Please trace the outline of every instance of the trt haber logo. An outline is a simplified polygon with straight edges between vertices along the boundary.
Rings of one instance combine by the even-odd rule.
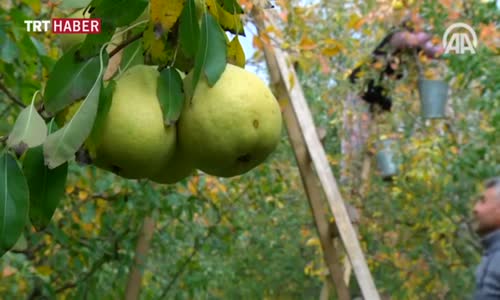
[[[56,34],[97,34],[101,32],[101,19],[97,18],[55,18],[51,20],[25,20],[26,28],[27,32],[46,32],[50,30]]]

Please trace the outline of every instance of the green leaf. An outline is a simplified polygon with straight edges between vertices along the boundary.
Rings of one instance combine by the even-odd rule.
[[[116,27],[112,24],[107,21],[103,20],[101,22],[101,32],[98,34],[87,34],[79,49],[77,53],[82,56],[80,57],[88,58],[99,54],[100,49],[103,45],[111,40],[115,32]]]
[[[234,14],[230,13],[223,8],[222,6],[217,3],[216,4],[217,14],[217,18],[218,22],[223,29],[228,31],[234,34],[238,34],[244,36],[245,36],[243,23],[241,18],[239,14]]]
[[[42,67],[46,69],[46,72],[50,74],[54,66],[57,61],[52,58],[48,56],[40,56],[40,61],[42,65]]]
[[[99,57],[94,57],[84,61],[78,61],[76,57],[77,48],[73,48],[63,56],[55,65],[49,77],[44,95],[44,102],[46,110],[54,114],[63,109],[73,102],[86,96],[93,86],[99,71]],[[107,54],[106,57],[105,55],[107,64]]]
[[[102,80],[103,72],[100,72],[89,93],[70,121],[60,129],[54,133],[48,136],[44,144],[44,153],[46,165],[51,169],[55,168],[69,160],[74,158],[74,155],[83,144],[90,134],[97,114],[98,109],[100,92],[102,84]]]
[[[100,18],[103,23],[107,23],[112,24],[116,27],[123,26],[127,26],[139,17],[143,12],[148,4],[148,0],[102,0],[95,8],[91,15],[92,18]]]
[[[45,47],[42,42],[39,41],[39,40],[32,36],[30,36],[31,41],[33,45],[37,51],[38,55],[41,56],[45,56],[47,55],[47,51],[46,51]]]
[[[29,198],[28,185],[20,167],[13,156],[9,153],[4,151],[0,156],[0,256],[13,247],[22,233],[27,220],[29,207]]]
[[[82,214],[82,222],[86,223],[90,223],[94,221],[96,217],[96,207],[95,202],[91,201],[87,201],[83,208],[84,212]]]
[[[35,147],[42,144],[45,140],[47,136],[47,127],[44,120],[38,113],[33,103],[22,110],[17,119],[7,141],[7,145],[11,148],[16,149],[20,147],[22,149]]]
[[[236,0],[222,0],[222,3],[220,3],[221,1],[219,0],[220,5],[228,12],[232,14],[242,14],[245,12]]]
[[[172,67],[170,67],[162,70],[158,79],[158,86],[157,93],[162,109],[164,117],[164,121],[165,125],[169,126],[174,124],[178,119],[180,115],[184,101],[183,84],[182,78],[176,69]]]
[[[181,46],[183,51],[187,57],[193,57],[196,53],[198,48],[198,44],[200,37],[200,29],[196,13],[196,9],[195,0],[187,0],[181,15],[179,29]]]
[[[207,12],[203,15],[203,17],[201,28],[201,39],[199,48],[195,60],[195,65],[193,75],[193,94],[202,72],[205,74],[209,86],[213,86],[224,72],[227,61],[226,37],[220,26],[212,15]]]
[[[67,176],[68,164],[65,163],[54,169],[50,169],[44,164],[43,146],[39,146],[28,150],[23,161],[23,168],[29,187],[30,209],[29,214],[32,224],[37,230],[41,230],[49,224],[53,214],[64,194],[64,190]]]
[[[18,56],[19,50],[15,42],[11,40],[8,36],[5,36],[5,39],[3,39],[0,49],[0,59],[4,61],[6,63],[13,63],[16,58],[17,60]]]
[[[63,0],[60,6],[61,9],[70,9],[83,8],[87,6],[91,1],[92,0]]]
[[[102,130],[101,130],[107,115],[111,106],[113,93],[117,82],[113,80],[108,83],[108,85],[102,89],[99,101],[98,109],[96,117],[93,128],[90,135],[90,140],[95,141],[100,140],[100,135],[102,134]]]
[[[16,243],[11,249],[11,250],[15,250],[24,251],[27,249],[28,249],[28,243],[24,234],[22,233],[16,242]]]

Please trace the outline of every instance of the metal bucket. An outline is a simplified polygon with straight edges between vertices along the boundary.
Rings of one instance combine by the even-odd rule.
[[[435,80],[419,79],[418,86],[421,104],[421,114],[423,118],[430,119],[445,118],[446,116],[445,112],[448,95],[448,83],[442,80]]]
[[[397,175],[398,171],[398,165],[396,157],[396,150],[395,148],[396,144],[396,140],[388,139],[381,141],[380,145],[381,149],[377,152],[376,156],[377,166],[383,178],[386,179],[391,177]]]

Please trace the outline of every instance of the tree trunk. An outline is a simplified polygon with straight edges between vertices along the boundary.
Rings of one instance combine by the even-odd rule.
[[[137,242],[135,255],[133,264],[130,271],[127,283],[125,298],[127,300],[135,300],[139,299],[143,270],[145,266],[147,253],[150,247],[155,225],[154,220],[150,217],[145,217],[143,223],[142,230],[140,234]]]

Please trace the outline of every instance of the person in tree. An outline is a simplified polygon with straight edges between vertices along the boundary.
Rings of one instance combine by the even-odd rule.
[[[473,300],[496,300],[500,299],[500,177],[496,177],[485,182],[484,190],[476,203],[473,210],[476,221],[476,226],[475,230],[479,234],[484,251],[481,261],[476,270],[476,286]]]

